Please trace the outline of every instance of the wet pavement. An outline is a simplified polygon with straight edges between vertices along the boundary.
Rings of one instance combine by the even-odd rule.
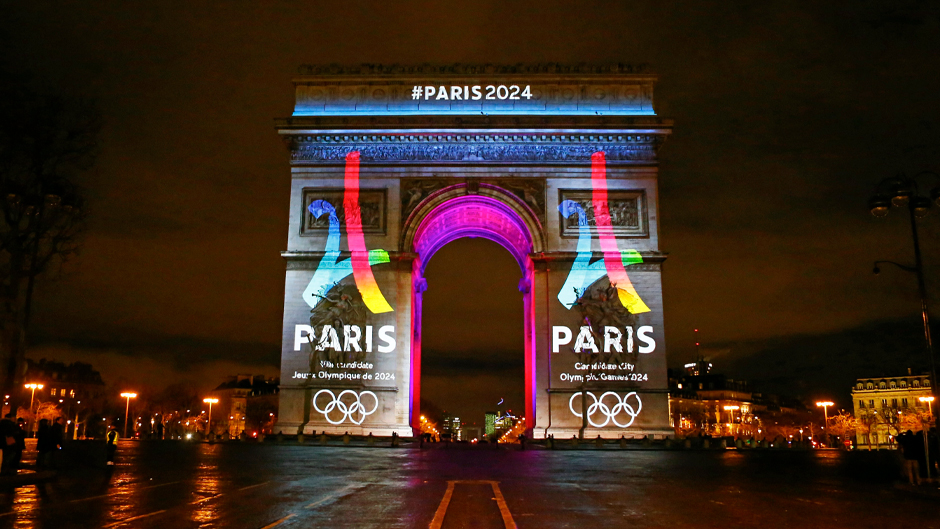
[[[496,447],[432,449],[240,443],[211,444],[168,441],[123,441],[114,469],[104,467],[104,443],[74,442],[62,453],[57,481],[0,489],[0,528],[171,527],[293,528],[322,527],[486,528],[521,527],[764,527],[895,527],[901,525],[940,529],[940,498],[937,489],[898,487],[892,454],[786,450],[708,451],[652,450],[554,451]]]

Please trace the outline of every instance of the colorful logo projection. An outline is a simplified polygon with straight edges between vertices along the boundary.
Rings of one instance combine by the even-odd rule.
[[[612,227],[607,198],[606,160],[604,152],[597,152],[592,155],[592,202],[597,230],[603,255],[602,259],[592,263],[592,236],[586,213],[580,205],[570,200],[563,201],[559,206],[560,213],[567,218],[574,214],[578,214],[578,227],[579,231],[576,259],[563,286],[558,295],[558,299],[569,311],[576,303],[581,293],[596,281],[606,275],[617,290],[619,299],[623,306],[633,315],[651,311],[637,293],[624,268],[632,264],[642,263],[642,256],[634,249],[619,251]]]
[[[314,200],[308,207],[308,211],[317,218],[325,214],[329,214],[329,227],[325,253],[302,296],[306,303],[312,308],[316,307],[320,297],[324,297],[333,286],[348,276],[353,275],[357,287],[367,308],[373,313],[383,313],[394,311],[381,292],[372,273],[371,266],[390,262],[387,251],[381,249],[373,250],[366,249],[361,222],[361,211],[359,203],[359,175],[360,155],[359,151],[352,151],[346,157],[344,197],[343,203],[346,219],[347,240],[351,257],[340,262],[340,225],[334,206],[325,200]]]

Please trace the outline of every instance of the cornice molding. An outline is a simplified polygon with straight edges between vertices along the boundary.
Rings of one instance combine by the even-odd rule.
[[[656,163],[656,151],[665,138],[664,134],[644,133],[640,134],[381,134],[374,135],[358,134],[345,135],[331,134],[286,134],[282,136],[290,151],[292,163],[342,163],[349,152],[359,151],[364,162],[398,163],[432,162],[513,163],[563,163],[582,164],[590,161],[591,155],[603,150],[609,163]]]

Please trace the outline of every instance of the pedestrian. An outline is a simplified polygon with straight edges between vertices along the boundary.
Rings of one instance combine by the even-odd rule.
[[[40,419],[37,434],[37,467],[41,469],[52,466],[51,455],[55,447],[52,437],[52,431],[48,419]]]
[[[106,448],[106,456],[107,460],[106,465],[110,466],[114,465],[115,456],[117,448],[117,444],[119,437],[117,430],[113,424],[109,427],[106,437],[107,441]]]
[[[10,465],[10,470],[12,474],[16,474],[18,472],[22,458],[23,451],[25,450],[25,444],[26,432],[25,430],[26,420],[22,418],[18,418],[14,429],[13,436],[15,440],[14,447],[12,453],[12,459]]]
[[[919,461],[920,456],[923,452],[923,446],[911,430],[909,430],[897,437],[897,442],[902,454],[902,466],[903,472],[907,477],[911,485],[920,485]]]
[[[57,417],[51,427],[52,440],[54,441],[54,449],[61,449],[63,446],[65,435],[65,430],[64,419],[61,417]]]
[[[2,453],[2,462],[0,462],[0,475],[11,475],[11,465],[16,441],[14,436],[16,427],[14,420],[15,416],[13,413],[7,413],[0,422],[0,453]]]

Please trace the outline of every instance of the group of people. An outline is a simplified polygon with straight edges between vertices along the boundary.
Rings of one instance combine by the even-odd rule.
[[[908,430],[897,437],[897,444],[902,457],[904,474],[912,485],[918,485],[922,482],[921,471],[923,468],[925,475],[930,475],[937,478],[937,462],[939,446],[936,430],[931,429],[925,441],[922,432],[918,433]],[[929,474],[925,471],[930,468]]]
[[[19,470],[23,452],[25,448],[25,440],[27,436],[25,419],[16,417],[13,413],[8,413],[0,422],[0,476],[6,476],[15,475]],[[40,419],[37,435],[37,469],[49,468],[52,464],[52,454],[61,447],[64,438],[65,426],[61,417],[50,424],[48,419]]]

